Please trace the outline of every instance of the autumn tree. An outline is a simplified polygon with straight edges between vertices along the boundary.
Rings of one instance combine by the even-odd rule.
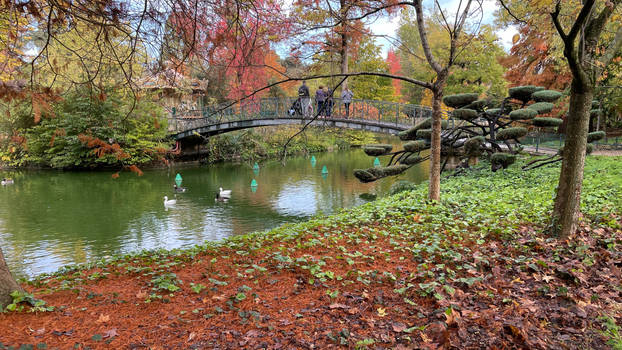
[[[552,233],[565,239],[576,230],[577,220],[579,211],[590,114],[592,107],[595,87],[607,66],[609,66],[622,46],[622,29],[619,25],[621,15],[615,12],[622,0],[598,1],[594,0],[574,1],[554,1],[553,3],[536,1],[521,1],[518,8],[526,14],[522,17],[514,7],[519,2],[500,0],[507,12],[521,22],[526,18],[549,15],[563,46],[563,54],[572,76],[569,107],[567,118],[566,139],[561,170],[552,215]]]

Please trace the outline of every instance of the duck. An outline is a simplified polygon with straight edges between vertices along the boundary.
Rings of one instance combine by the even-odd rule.
[[[218,196],[223,198],[227,198],[227,199],[231,197],[231,190],[223,190],[222,187],[220,187]]]
[[[167,196],[164,196],[164,206],[172,206],[176,204],[177,200],[175,199],[173,199],[169,200]]]
[[[4,178],[3,178],[1,182],[1,185],[6,186],[4,185],[9,185],[14,184],[14,180],[9,178],[10,179]]]
[[[184,193],[186,190],[186,188],[184,187],[177,186],[175,183],[174,187],[174,191],[178,193]]]
[[[227,197],[221,197],[219,193],[216,193],[215,200],[215,202],[226,202],[230,199]]]

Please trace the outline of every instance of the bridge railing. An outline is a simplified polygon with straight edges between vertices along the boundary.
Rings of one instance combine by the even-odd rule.
[[[304,118],[299,114],[290,115],[289,111],[293,108],[296,97],[286,97],[282,98],[264,98],[252,100],[246,100],[230,106],[225,104],[206,106],[200,110],[173,110],[169,117],[169,132],[181,132],[215,124],[245,120],[285,118]],[[349,107],[348,118],[373,122],[403,126],[413,125],[432,115],[432,108],[416,105],[384,101],[353,99]],[[346,118],[346,110],[343,101],[339,98],[334,98],[329,112],[326,108],[324,116],[332,118]],[[316,116],[318,109],[318,103],[312,98],[313,111],[312,116]]]

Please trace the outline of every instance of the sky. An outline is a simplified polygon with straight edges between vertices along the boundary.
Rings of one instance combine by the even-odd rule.
[[[399,15],[389,19],[385,15],[371,25],[370,28],[375,35],[386,35],[395,37],[399,24]],[[496,0],[484,0],[483,9],[483,14],[482,23],[492,25],[494,21],[494,13],[500,6]],[[500,39],[500,43],[508,53],[512,45],[512,38],[514,34],[518,33],[517,28],[511,27],[505,29],[497,30],[497,34]],[[461,0],[439,0],[440,5],[444,10],[445,14],[455,14]],[[383,57],[386,57],[388,51],[391,45],[386,39],[378,38],[377,43],[382,46]],[[431,9],[433,5],[433,0],[424,0],[424,8]]]

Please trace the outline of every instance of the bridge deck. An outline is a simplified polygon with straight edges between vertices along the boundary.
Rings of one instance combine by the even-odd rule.
[[[219,106],[207,107],[200,110],[191,110],[180,113],[174,109],[169,118],[169,131],[175,139],[181,139],[198,133],[207,136],[248,128],[279,125],[296,124],[303,124],[311,121],[310,117],[304,118],[299,114],[290,115],[289,111],[296,98],[263,98],[252,101],[247,101],[231,106]],[[431,109],[422,106],[382,101],[360,100],[352,100],[349,111],[349,118],[346,118],[346,109],[339,99],[334,100],[331,116],[322,116],[313,121],[311,125],[365,130],[380,133],[395,134],[410,127],[420,121],[431,116]]]

